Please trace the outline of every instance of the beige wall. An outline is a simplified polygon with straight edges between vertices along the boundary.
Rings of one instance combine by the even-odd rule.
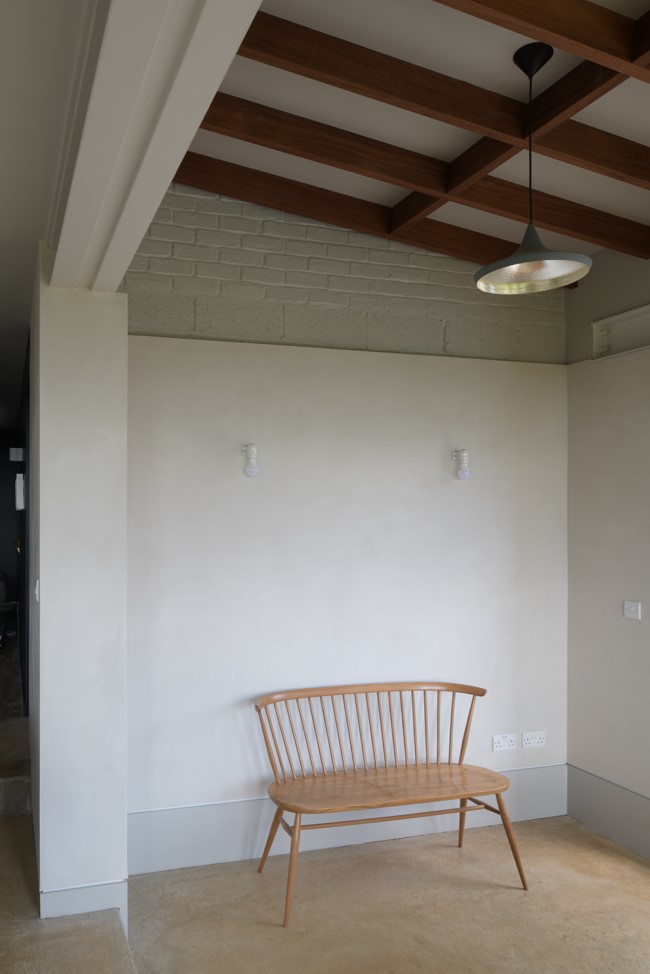
[[[252,705],[255,695],[281,687],[403,678],[441,678],[485,685],[490,691],[477,710],[470,757],[474,762],[504,769],[564,764],[566,757],[566,375],[565,367],[131,336],[129,343],[129,807],[132,812],[242,800],[264,795],[269,774]],[[546,729],[547,747],[494,754],[491,734]],[[258,445],[260,474],[255,480],[244,476],[241,446],[252,441]],[[450,451],[469,448],[472,479],[455,480]]]
[[[647,499],[650,480],[650,350],[641,350],[605,360],[575,364],[569,366],[569,764],[650,798],[650,764],[647,758],[647,742],[650,737],[648,620],[650,611],[650,506]],[[642,622],[623,619],[622,603],[625,599],[642,601]]]

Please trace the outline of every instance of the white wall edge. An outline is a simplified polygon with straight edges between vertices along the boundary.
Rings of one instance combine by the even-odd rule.
[[[53,890],[40,891],[40,915],[43,919],[115,909],[119,911],[120,919],[126,936],[128,936],[128,879],[116,882]]]
[[[576,767],[568,764],[568,814],[581,823],[643,856],[650,857],[650,799]]]
[[[260,857],[273,814],[273,806],[269,797],[144,812],[131,812],[128,817],[128,874],[138,874],[224,862],[254,859]],[[507,772],[512,785],[504,796],[514,822],[563,815],[567,812],[566,764]],[[450,815],[427,819],[419,819],[303,832],[301,849],[312,850],[454,830],[458,824],[458,815]],[[500,820],[492,813],[481,811],[467,817],[467,828],[498,824]],[[288,853],[289,838],[280,830],[272,850],[272,855]],[[381,809],[377,815],[394,813],[394,809]],[[318,820],[333,820],[334,816],[324,816]],[[367,816],[366,812],[358,812],[357,817]]]

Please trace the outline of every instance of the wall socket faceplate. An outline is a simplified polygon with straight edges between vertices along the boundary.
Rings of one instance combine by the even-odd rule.
[[[523,748],[538,747],[545,746],[545,731],[535,731],[531,732],[522,732],[522,742]]]
[[[623,605],[623,614],[624,618],[639,621],[641,620],[641,601],[624,600]]]
[[[517,738],[516,734],[512,733],[508,734],[493,735],[493,751],[501,751],[505,750],[516,749],[517,743]]]

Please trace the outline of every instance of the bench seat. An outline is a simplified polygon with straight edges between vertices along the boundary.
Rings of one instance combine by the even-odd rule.
[[[392,767],[297,779],[269,785],[269,794],[276,805],[286,811],[305,814],[325,814],[367,809],[376,809],[470,798],[503,793],[509,786],[509,781],[505,776],[481,767],[469,765],[441,765],[413,767]]]

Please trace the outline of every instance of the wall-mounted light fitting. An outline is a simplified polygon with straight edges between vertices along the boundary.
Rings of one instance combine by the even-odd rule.
[[[451,453],[451,459],[456,462],[457,467],[456,474],[458,479],[463,480],[468,479],[471,475],[469,467],[469,454],[467,449],[461,449],[460,450],[456,450]]]
[[[257,448],[255,444],[248,444],[242,447],[242,453],[246,460],[245,471],[246,475],[250,477],[254,477],[258,475],[259,471],[257,461]]]

